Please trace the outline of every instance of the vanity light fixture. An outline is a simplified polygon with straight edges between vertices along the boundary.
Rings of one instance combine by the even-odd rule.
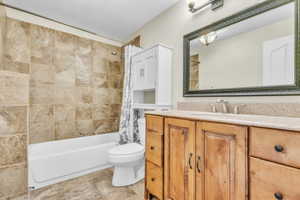
[[[207,34],[203,35],[199,37],[200,42],[205,45],[208,46],[212,43],[217,39],[217,32],[213,31],[214,32],[211,32]]]
[[[196,3],[195,0],[186,0],[188,1],[189,11],[193,13],[194,13],[204,8],[209,5],[211,5],[211,9],[213,10],[217,10],[215,9],[222,7],[224,4],[224,0],[210,0],[207,2],[201,5],[196,7]]]

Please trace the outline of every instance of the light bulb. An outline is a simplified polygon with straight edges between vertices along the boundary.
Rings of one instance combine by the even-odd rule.
[[[214,30],[213,32],[211,32],[205,35],[200,36],[199,40],[200,40],[201,43],[207,46],[212,43],[217,39],[217,34]]]

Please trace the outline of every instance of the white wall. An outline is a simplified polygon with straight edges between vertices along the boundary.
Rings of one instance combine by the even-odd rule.
[[[141,43],[143,47],[149,47],[156,43],[163,43],[174,48],[173,69],[173,101],[174,105],[179,101],[191,102],[200,101],[215,101],[217,98],[183,98],[183,49],[183,36],[188,33],[210,24],[216,21],[233,14],[250,6],[252,6],[263,1],[261,0],[226,0],[223,8],[213,11],[209,9],[193,14],[188,11],[186,0],[180,0],[177,4],[166,11],[159,16],[148,23],[133,35],[132,38],[138,35],[141,35]],[[229,97],[224,99],[232,101],[253,102],[300,102],[300,96],[281,96],[279,97]],[[199,5],[200,4],[208,0],[198,0]]]
[[[6,13],[7,17],[26,22],[42,26],[59,31],[65,32],[85,38],[97,41],[104,43],[109,44],[120,47],[123,46],[124,43],[106,38],[99,35],[95,35],[81,30],[77,29],[52,21],[39,17],[17,10],[10,8],[6,8]]]

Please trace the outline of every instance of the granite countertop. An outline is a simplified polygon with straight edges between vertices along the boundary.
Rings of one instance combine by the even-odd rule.
[[[269,128],[286,130],[295,131],[300,131],[300,118],[282,117],[278,117],[259,115],[255,115],[233,114],[213,113],[207,112],[197,112],[177,110],[171,110],[169,111],[150,111],[145,113],[147,114],[172,117],[206,121],[219,122],[240,125],[251,126]]]

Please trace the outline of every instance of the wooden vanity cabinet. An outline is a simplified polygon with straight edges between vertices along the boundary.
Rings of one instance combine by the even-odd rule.
[[[191,120],[171,118],[165,118],[164,133],[164,200],[217,200],[246,199],[247,193],[247,127],[204,122],[198,122]],[[152,174],[148,170],[147,174]],[[152,137],[150,132],[150,138]]]
[[[207,122],[198,120],[147,115],[147,152],[146,157],[147,161],[146,168],[146,200],[300,200],[300,133],[298,132],[248,126],[227,124],[215,122]]]

